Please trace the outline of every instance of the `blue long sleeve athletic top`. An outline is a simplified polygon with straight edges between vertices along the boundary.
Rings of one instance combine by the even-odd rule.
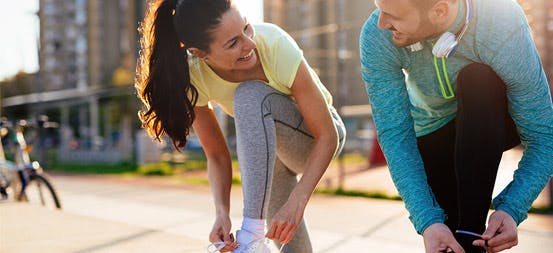
[[[360,44],[362,75],[371,104],[378,137],[389,166],[393,181],[410,214],[410,218],[419,235],[432,223],[443,223],[445,219],[444,211],[439,206],[427,182],[424,166],[417,147],[416,137],[432,133],[456,117],[456,98],[446,99],[442,94],[433,61],[432,46],[437,38],[422,41],[423,50],[413,52],[407,48],[394,47],[390,30],[381,30],[376,26],[380,12],[376,10],[367,20],[361,32]],[[473,18],[455,54],[447,59],[447,73],[454,89],[459,71],[470,63],[482,63],[491,67],[506,84],[509,112],[517,127],[522,143],[526,149],[511,182],[493,201],[494,207],[510,214],[518,224],[524,220],[531,205],[553,174],[553,108],[549,87],[524,14],[519,5],[513,0],[473,0]],[[458,1],[462,5],[459,14],[449,31],[455,33],[463,26],[465,12],[464,1]],[[438,60],[441,74],[441,59]]]

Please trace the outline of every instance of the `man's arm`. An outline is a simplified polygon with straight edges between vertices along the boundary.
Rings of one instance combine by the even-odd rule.
[[[516,124],[522,142],[526,149],[513,178],[513,180],[494,200],[494,205],[496,209],[504,211],[511,215],[518,225],[527,217],[527,212],[538,195],[548,182],[553,173],[553,108],[548,83],[526,21],[524,14],[518,5],[513,5],[503,5],[494,19],[498,24],[489,34],[497,43],[493,45],[477,42],[479,53],[485,63],[493,68],[506,84],[510,115]]]
[[[410,218],[418,233],[422,234],[425,229],[435,223],[443,223],[445,219],[444,211],[439,206],[427,182],[424,166],[417,147],[414,125],[410,112],[410,105],[401,65],[398,55],[398,49],[391,44],[389,33],[378,30],[376,24],[377,14],[373,13],[363,28],[360,37],[360,44],[362,75],[370,101],[380,144],[387,160],[394,183],[410,214]]]

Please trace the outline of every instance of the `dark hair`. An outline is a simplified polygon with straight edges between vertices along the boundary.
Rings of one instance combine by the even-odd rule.
[[[141,38],[141,47],[140,57],[137,69],[137,78],[135,86],[139,97],[145,106],[138,114],[144,129],[159,142],[165,133],[172,141],[177,150],[185,146],[189,131],[195,117],[194,109],[198,96],[198,92],[190,82],[187,48],[194,47],[209,52],[209,45],[212,40],[211,33],[220,23],[222,15],[231,7],[231,0],[157,0],[150,3],[145,18],[140,28]]]

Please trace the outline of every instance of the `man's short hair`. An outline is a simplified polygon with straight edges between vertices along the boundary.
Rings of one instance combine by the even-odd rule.
[[[439,1],[440,0],[411,0],[411,1],[416,8],[420,10],[427,10],[432,7],[435,3]],[[455,3],[458,0],[448,0]]]

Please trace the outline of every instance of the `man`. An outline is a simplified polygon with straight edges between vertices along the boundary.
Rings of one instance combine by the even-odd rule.
[[[371,104],[380,143],[387,159],[393,180],[410,214],[410,218],[417,232],[423,235],[426,252],[498,252],[517,245],[517,227],[527,216],[528,209],[553,174],[553,108],[550,91],[523,12],[514,0],[376,0],[377,9],[366,22],[360,37],[362,75]],[[486,227],[486,220],[498,167],[502,152],[522,142],[526,150],[512,181],[493,201],[494,210]]]

